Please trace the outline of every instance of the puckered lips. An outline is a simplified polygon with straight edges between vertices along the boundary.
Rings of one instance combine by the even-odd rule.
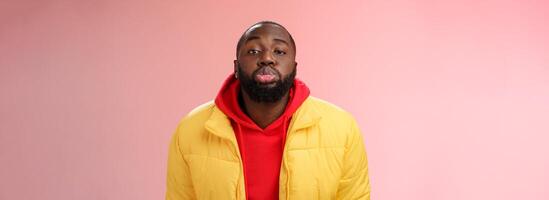
[[[276,70],[270,67],[262,67],[255,73],[254,80],[261,84],[263,84],[267,85],[275,82],[279,80],[279,78],[280,78]]]

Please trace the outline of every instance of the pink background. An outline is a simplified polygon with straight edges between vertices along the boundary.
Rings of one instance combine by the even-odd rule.
[[[245,1],[119,1],[3,0],[0,6],[0,199],[54,199],[58,200],[135,199],[164,199],[167,150],[169,139],[180,118],[194,107],[214,97],[224,79],[232,70],[236,41],[245,28],[257,21],[269,19],[282,23],[293,33],[298,45],[298,76],[310,86],[313,95],[337,104],[355,115],[363,131],[368,151],[373,200],[482,200],[549,199],[549,1],[492,0],[418,1],[290,1],[251,2]]]

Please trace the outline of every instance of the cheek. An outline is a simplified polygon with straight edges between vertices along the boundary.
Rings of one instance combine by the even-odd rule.
[[[253,62],[253,60],[255,58],[248,56],[242,56],[237,59],[237,60],[240,65],[249,65],[247,64]]]
[[[292,72],[294,70],[295,66],[295,62],[287,61],[289,62],[280,63],[280,68],[278,69],[282,72],[280,73],[288,74]]]
[[[251,75],[254,71],[257,68],[255,63],[243,61],[239,61],[239,70],[243,72],[243,73],[247,75]]]
[[[239,60],[239,64],[240,63],[242,67],[249,68],[253,67],[257,65],[257,59],[253,57],[244,57]]]

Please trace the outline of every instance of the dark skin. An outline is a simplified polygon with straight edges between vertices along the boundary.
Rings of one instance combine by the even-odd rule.
[[[238,52],[236,61],[234,59],[234,65],[235,75],[239,67],[248,77],[253,78],[252,73],[256,70],[264,66],[269,66],[279,71],[281,76],[276,78],[277,80],[287,76],[296,68],[297,64],[295,60],[296,51],[292,46],[289,33],[282,27],[272,24],[264,23],[251,27],[245,34],[246,40]],[[259,102],[253,101],[245,91],[241,89],[241,93],[243,102],[243,110],[257,125],[263,129],[273,122],[282,115],[289,100],[289,94],[288,92],[278,101],[270,103],[268,102]],[[275,83],[262,85],[265,87],[273,87]]]

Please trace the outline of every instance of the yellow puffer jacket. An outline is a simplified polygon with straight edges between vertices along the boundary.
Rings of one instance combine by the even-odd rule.
[[[279,181],[279,198],[297,200],[324,199],[370,199],[370,187],[368,174],[367,159],[361,134],[353,117],[348,113],[329,103],[313,97],[308,97],[293,115],[284,149],[283,158]],[[237,142],[228,117],[211,101],[195,109],[181,121],[173,136],[169,151],[166,200],[201,199],[210,199],[215,200],[232,199],[245,200],[245,190],[242,163]]]

